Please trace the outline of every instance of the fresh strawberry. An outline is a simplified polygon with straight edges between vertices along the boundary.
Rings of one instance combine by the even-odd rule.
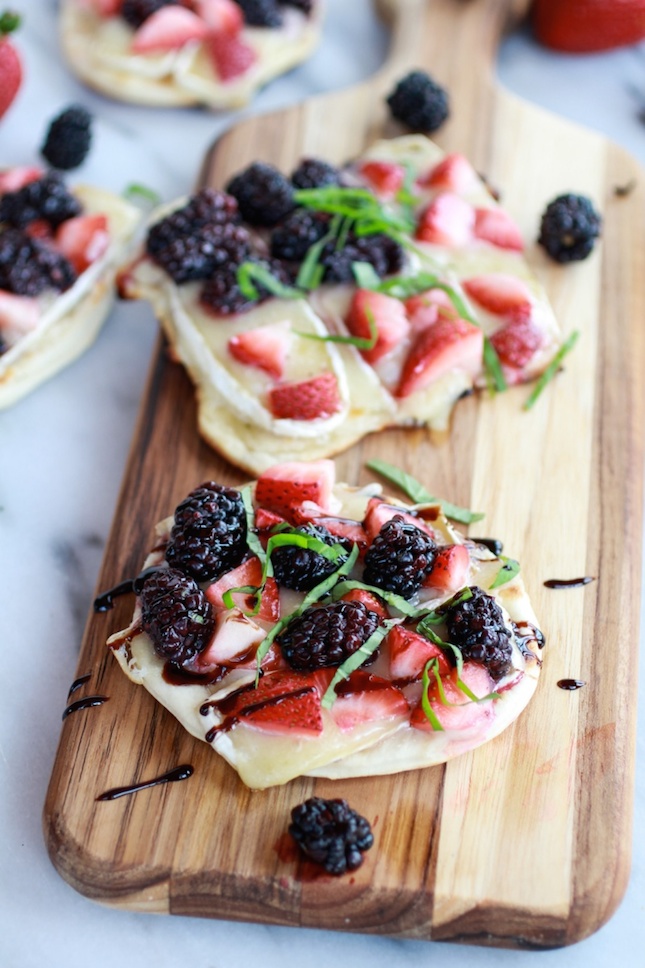
[[[89,7],[100,16],[107,18],[115,15],[119,13],[123,2],[123,0],[83,0],[84,5]]]
[[[496,331],[490,339],[503,365],[515,369],[522,369],[529,361],[541,346],[543,341],[543,334],[535,325],[529,317],[518,317]]]
[[[220,705],[223,713],[241,722],[275,734],[304,735],[319,735],[323,729],[321,709],[321,677],[316,674],[299,675],[289,672],[275,672],[260,679],[257,688],[247,688],[230,697]]]
[[[398,625],[392,628],[385,639],[384,646],[389,652],[390,660],[390,675],[393,680],[403,682],[416,680],[421,678],[423,670],[428,660],[436,658],[438,662],[438,668],[441,675],[449,674],[452,667],[441,648],[413,630]]]
[[[374,160],[364,162],[359,169],[359,173],[369,184],[376,194],[383,198],[392,198],[398,193],[404,184],[406,171],[403,166],[388,162]]]
[[[271,324],[242,332],[231,337],[228,342],[228,349],[232,356],[239,362],[262,370],[275,379],[280,379],[283,375],[285,364],[289,351],[291,339],[290,324],[286,321]]]
[[[341,601],[357,601],[362,603],[367,609],[376,613],[381,620],[386,620],[390,617],[387,609],[382,599],[381,599],[374,594],[362,588],[353,588],[341,597]]]
[[[77,216],[62,222],[55,235],[54,244],[70,261],[79,274],[106,252],[110,241],[107,217],[101,214]]]
[[[409,704],[401,691],[387,680],[368,673],[362,670],[355,670],[349,678],[336,687],[336,698],[330,710],[336,725],[342,730],[350,730],[362,724],[376,720],[380,721],[397,717],[406,716],[409,712]]]
[[[282,516],[259,506],[255,512],[255,526],[258,531],[269,531],[276,526],[285,523],[285,520]]]
[[[380,498],[374,497],[369,499],[363,523],[370,544],[378,534],[384,524],[396,515],[402,516],[405,521],[414,525],[434,538],[434,533],[431,528],[424,520],[394,505],[389,504]]]
[[[432,570],[423,585],[430,587],[447,594],[451,594],[466,586],[470,564],[470,558],[467,548],[463,545],[450,545],[441,548],[435,559]]]
[[[292,506],[290,510],[290,518],[294,524],[301,525],[314,522],[324,527],[333,535],[338,538],[358,545],[360,553],[364,553],[368,545],[367,534],[360,523],[352,519],[328,515],[326,511],[313,501],[305,500],[301,504]]]
[[[533,29],[538,40],[543,44],[556,50],[575,53],[594,52],[637,43],[645,37],[645,0],[546,0],[535,0],[532,12]]]
[[[404,304],[410,323],[413,332],[417,332],[436,322],[440,316],[447,316],[457,317],[457,312],[447,293],[443,289],[434,288],[408,298]]]
[[[405,397],[426,387],[433,381],[447,372],[456,371],[466,373],[474,379],[481,371],[483,356],[483,332],[476,326],[459,318],[454,319],[442,317],[436,323],[421,331],[417,336],[404,363],[399,385],[396,391],[396,396]]]
[[[205,594],[212,605],[219,609],[224,608],[223,595],[231,588],[250,586],[258,587],[262,579],[262,567],[259,559],[255,556],[248,559],[234,569],[226,573],[206,589]],[[280,619],[280,603],[278,587],[274,579],[269,577],[262,593],[260,610],[254,618],[263,621],[274,623]],[[254,605],[253,596],[238,593],[233,596],[235,602],[242,610],[249,611]]]
[[[6,113],[13,101],[21,85],[23,73],[21,59],[16,49],[7,37],[20,26],[20,18],[18,14],[7,10],[0,17],[0,118]]]
[[[11,346],[22,337],[36,328],[40,317],[40,309],[37,299],[18,295],[0,290],[0,333],[3,337],[2,341]]]
[[[513,276],[503,273],[488,273],[463,280],[462,285],[467,294],[482,307],[491,313],[507,317],[520,315],[525,315],[530,312],[531,302],[531,294],[525,283]]]
[[[418,181],[419,187],[427,187],[437,190],[452,192],[463,194],[479,186],[479,179],[471,164],[463,155],[456,153],[447,155],[434,167],[419,177]]]
[[[26,226],[24,230],[26,234],[32,238],[41,239],[53,239],[53,232],[51,224],[43,219],[35,219]]]
[[[242,30],[244,23],[242,8],[232,0],[196,0],[195,9],[197,13],[213,31],[227,33],[233,36]]]
[[[278,514],[282,514],[289,518],[293,508],[305,501],[313,501],[326,511],[331,511],[332,490],[335,482],[335,466],[332,460],[324,459],[319,461],[305,462],[286,462],[272,466],[259,477],[255,491],[255,500],[256,504]]]
[[[427,243],[451,247],[459,247],[467,245],[472,239],[475,222],[475,213],[472,206],[457,195],[449,192],[440,192],[422,213],[417,227],[416,238]]]
[[[175,3],[160,8],[144,21],[136,31],[132,41],[131,48],[134,53],[141,54],[179,49],[191,41],[203,41],[209,34],[209,27],[199,16],[186,8]]]
[[[428,696],[432,709],[444,730],[484,730],[493,718],[492,701],[476,702],[469,699],[457,685],[457,670],[453,669],[449,674],[441,677],[445,698],[450,705],[443,702],[437,682],[430,682]],[[462,671],[462,680],[479,699],[494,691],[494,684],[483,665],[473,662],[465,662]],[[410,722],[413,727],[424,730],[434,731],[420,703],[411,715]]]
[[[40,179],[44,173],[43,169],[39,167],[29,166],[17,166],[0,172],[0,195],[9,192],[16,191],[33,181]]]
[[[362,355],[372,365],[386,355],[407,336],[410,328],[403,303],[397,299],[371,290],[359,289],[354,293],[345,322],[349,331],[353,336],[369,338],[375,326],[376,332],[376,343],[370,350],[361,350]]]
[[[246,73],[256,61],[258,55],[254,49],[237,35],[232,35],[225,29],[211,34],[208,43],[210,54],[216,71],[221,81],[226,82],[234,79]]]
[[[269,390],[269,407],[274,417],[281,419],[288,419],[304,421],[329,418],[340,409],[341,403],[336,376],[329,371],[307,380],[299,382],[283,383]]]
[[[474,234],[476,238],[487,242],[500,248],[521,251],[525,246],[519,229],[513,220],[502,208],[476,208],[475,216]]]
[[[254,666],[257,649],[266,634],[264,629],[237,609],[221,612],[217,617],[215,630],[206,648],[190,661],[190,670],[195,673],[202,674],[216,670],[221,666],[240,665],[247,663]]]

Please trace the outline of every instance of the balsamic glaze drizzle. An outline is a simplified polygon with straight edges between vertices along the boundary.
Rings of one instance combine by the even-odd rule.
[[[586,682],[581,680],[571,678],[559,679],[556,685],[560,688],[565,690],[572,691],[576,690],[586,685]]]
[[[570,587],[579,587],[587,585],[595,580],[593,576],[582,576],[582,577],[570,579],[550,579],[543,582],[544,586],[551,589],[560,589]]]
[[[170,782],[176,782],[189,778],[194,772],[192,765],[184,764],[173,769],[162,775],[151,780],[142,782],[128,786],[113,788],[108,790],[96,797],[96,801],[108,801],[152,787]]]
[[[100,695],[93,695],[79,699],[67,706],[62,715],[62,719],[64,720],[72,713],[87,708],[101,705],[108,700],[109,697]]]
[[[94,599],[93,608],[95,613],[105,612],[113,608],[115,598],[125,594],[133,593],[137,594],[141,591],[143,584],[148,576],[155,571],[158,570],[158,566],[152,566],[145,569],[132,579],[127,579],[123,581],[102,593]]]
[[[494,555],[498,556],[502,554],[503,550],[503,542],[500,540],[495,538],[477,537],[470,539],[476,543],[487,547]]]
[[[74,680],[69,689],[67,696],[67,700],[69,700],[73,694],[77,690],[90,679],[92,673],[88,673]]]

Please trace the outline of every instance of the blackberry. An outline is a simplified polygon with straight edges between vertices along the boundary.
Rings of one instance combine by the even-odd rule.
[[[191,492],[175,509],[174,522],[165,556],[170,565],[200,582],[216,579],[242,562],[247,553],[246,534],[246,515],[242,499],[238,491],[213,482],[206,482]]]
[[[144,582],[139,595],[142,612],[142,625],[152,640],[155,653],[177,665],[182,665],[206,647],[214,628],[214,619],[212,607],[195,581],[178,570],[170,569],[156,569]]]
[[[124,0],[119,14],[129,25],[136,29],[150,17],[154,13],[165,6],[177,2],[177,0]]]
[[[0,199],[0,222],[4,222],[17,228],[25,228],[31,221],[42,220],[47,222],[54,229],[65,220],[79,215],[82,210],[81,204],[67,189],[59,174],[51,172],[41,178],[31,182],[16,191],[5,193]]]
[[[62,170],[70,170],[80,166],[85,159],[90,149],[92,137],[91,125],[92,118],[88,110],[81,106],[75,105],[65,110],[51,122],[43,145],[41,149],[41,154],[54,168]]]
[[[208,279],[219,267],[228,265],[237,266],[243,263],[250,255],[250,241],[248,231],[242,226],[230,224],[224,225],[209,225],[202,226],[193,236],[180,237],[153,256],[153,260],[165,270],[177,284],[195,280]]]
[[[600,215],[596,212],[590,199],[584,196],[573,194],[566,194],[558,197],[549,203],[542,217],[538,242],[544,247],[551,258],[560,263],[566,263],[585,259],[592,251],[596,238],[600,235],[602,221]]]
[[[374,840],[369,822],[349,806],[346,800],[313,797],[292,809],[289,832],[306,856],[324,868],[330,874],[339,875],[358,868],[363,863],[363,853],[372,847]]]
[[[188,238],[206,226],[238,224],[240,220],[236,201],[229,195],[213,189],[204,189],[190,199],[187,204],[164,218],[150,228],[146,242],[146,250],[150,256],[154,256],[179,239]]]
[[[512,643],[510,630],[506,627],[501,609],[494,599],[477,586],[471,586],[472,597],[456,604],[447,609],[445,617],[449,641],[460,648],[464,658],[483,663],[494,680],[499,680],[510,671],[512,664]]]
[[[296,189],[311,189],[340,184],[340,170],[323,160],[315,158],[304,158],[291,175],[291,181]]]
[[[6,290],[17,295],[28,296],[36,296],[48,289],[64,291],[70,287],[77,278],[76,273],[70,262],[61,254],[41,241],[32,238],[17,229],[10,228],[0,233],[0,290]]]
[[[292,620],[277,638],[284,658],[290,667],[299,671],[313,671],[321,668],[338,666],[361,647],[379,626],[379,616],[359,601],[340,601],[336,603],[306,609],[302,615]]]
[[[217,270],[205,284],[200,295],[200,301],[204,307],[218,315],[231,315],[246,312],[270,296],[270,292],[257,281],[253,282],[258,292],[258,299],[245,295],[240,288],[237,278],[237,267],[229,265]],[[286,267],[277,260],[266,260],[248,259],[263,266],[271,272],[278,280],[286,285],[290,285],[293,280]]]
[[[302,11],[304,13],[308,15],[312,12],[313,6],[313,0],[281,0],[285,6],[291,6]]]
[[[279,585],[299,591],[308,591],[334,571],[347,559],[347,554],[334,561],[317,552],[294,545],[278,546],[273,552],[271,558],[274,570],[274,576]],[[294,530],[296,534],[316,538],[331,547],[339,542],[326,528],[312,524],[308,524]]]
[[[383,525],[368,550],[365,557],[364,582],[398,594],[405,598],[409,598],[416,592],[432,569],[437,551],[435,542],[427,533],[397,514]]]
[[[341,283],[354,282],[353,262],[369,262],[380,277],[399,271],[403,267],[404,261],[403,248],[396,242],[381,233],[357,238],[351,236],[347,245],[338,251],[332,242],[323,251],[321,262],[325,269],[324,281],[331,283]]]
[[[274,166],[260,162],[251,165],[231,180],[225,190],[236,198],[242,217],[250,224],[260,226],[273,227],[294,208],[293,188],[290,182]]]
[[[242,10],[245,23],[250,26],[267,27],[279,27],[282,23],[282,15],[278,6],[277,0],[234,0]]]
[[[421,132],[432,132],[438,129],[449,115],[449,102],[447,92],[426,73],[422,71],[413,71],[400,80],[387,99],[391,114],[397,119],[413,130]]]
[[[320,240],[328,230],[329,224],[329,217],[323,213],[311,212],[305,209],[296,209],[278,226],[272,231],[270,242],[270,249],[272,256],[289,261],[303,261],[310,247]]]

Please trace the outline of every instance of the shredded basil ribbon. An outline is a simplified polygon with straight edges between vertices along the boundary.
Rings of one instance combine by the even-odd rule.
[[[256,300],[260,298],[260,292],[255,284],[256,282],[274,296],[289,299],[303,298],[303,293],[296,288],[285,285],[272,273],[268,267],[251,261],[246,261],[237,268],[236,275],[237,282],[243,295],[249,299]]]
[[[491,589],[497,588],[511,581],[520,571],[520,564],[514,559],[501,555],[498,557],[502,564],[493,582],[489,587]]]
[[[328,710],[332,706],[336,698],[335,688],[340,682],[347,679],[354,671],[364,664],[367,660],[376,650],[391,628],[400,622],[400,619],[390,619],[383,622],[362,645],[343,662],[337,669],[330,683],[321,700],[321,705]]]
[[[481,520],[484,514],[460,507],[431,495],[420,482],[410,475],[393,465],[379,459],[375,459],[366,463],[367,468],[374,471],[392,483],[398,486],[416,505],[435,504],[440,505],[442,512],[448,517],[461,523],[468,524]]]
[[[545,388],[557,373],[564,358],[574,347],[580,335],[580,330],[575,330],[570,335],[548,366],[537,381],[531,393],[523,405],[523,409],[528,410],[533,406]]]

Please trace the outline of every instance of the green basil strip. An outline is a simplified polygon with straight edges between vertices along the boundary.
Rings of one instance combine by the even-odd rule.
[[[432,658],[427,661],[424,667],[422,675],[422,691],[421,702],[423,711],[432,727],[434,731],[444,731],[444,727],[442,726],[431,705],[428,694],[430,684],[429,669],[437,676],[438,662],[436,658]]]
[[[337,669],[330,683],[321,700],[321,705],[328,710],[332,706],[336,698],[335,690],[340,681],[348,679],[352,673],[366,662],[373,654],[392,627],[401,620],[391,619],[383,622],[362,645],[343,662]]]
[[[161,200],[160,195],[155,191],[140,183],[129,183],[122,192],[123,197],[127,200],[132,202],[140,207],[151,209],[159,205]]]
[[[247,260],[237,268],[236,274],[237,282],[242,293],[246,297],[254,300],[259,298],[260,294],[255,284],[257,282],[272,295],[280,298],[293,299],[302,298],[303,294],[298,289],[284,284],[265,266]]]
[[[301,331],[294,331],[298,336],[322,342],[329,342],[353,345],[359,349],[372,349],[375,345],[378,337],[378,333],[375,320],[373,314],[368,308],[366,311],[366,316],[370,332],[370,336],[366,337],[335,335],[329,334],[323,335]]]
[[[433,625],[439,624],[445,620],[445,614],[448,609],[472,598],[472,593],[470,589],[465,587],[441,604],[437,609],[426,612],[417,627],[417,631],[421,634],[425,634],[425,629]],[[450,648],[457,648],[447,643],[440,643],[443,645],[449,645]]]
[[[499,560],[503,562],[493,582],[489,587],[491,589],[497,588],[511,581],[520,571],[520,565],[516,560],[503,556],[499,556]]]
[[[422,610],[409,604],[406,599],[393,593],[375,586],[371,586],[357,580],[349,580],[338,584],[334,589],[332,593],[332,598],[335,602],[348,592],[355,589],[365,590],[378,596],[387,602],[387,604],[399,611],[404,615],[408,617],[417,617],[422,614]]]
[[[244,609],[240,608],[243,614],[249,617],[257,615],[261,606],[261,594],[265,585],[257,586],[246,585],[248,586],[239,586],[228,589],[222,596],[224,607],[229,610],[238,607],[233,598],[233,594],[242,594],[253,595],[256,601],[252,610],[248,611]]]
[[[378,291],[402,300],[418,295],[427,290],[436,287],[438,280],[436,275],[425,272],[422,272],[414,276],[406,277],[397,277],[383,281],[379,284]]]
[[[361,289],[370,290],[374,291],[379,289],[381,283],[381,279],[370,262],[352,262],[352,270],[357,286]]]
[[[497,353],[488,336],[484,336],[484,348],[483,352],[484,364],[489,387],[494,392],[504,392],[509,388]]]
[[[255,512],[252,500],[252,490],[251,485],[247,485],[241,489],[240,493],[244,506],[246,518],[247,532],[247,545],[252,553],[257,556],[262,564],[264,564],[266,554],[264,549],[255,529]]]
[[[484,517],[484,513],[474,512],[438,498],[430,494],[424,486],[412,476],[393,465],[379,459],[375,459],[366,463],[367,468],[374,471],[395,485],[417,505],[438,504],[445,516],[462,523],[469,524],[480,520]]]
[[[336,237],[340,222],[333,219],[329,232],[309,248],[304,259],[301,264],[296,280],[296,285],[301,289],[309,291],[316,289],[321,283],[324,273],[324,267],[320,263],[321,254],[326,245]]]
[[[523,409],[527,410],[531,409],[547,385],[554,377],[559,369],[563,359],[574,347],[580,335],[580,330],[573,331],[554,357],[549,365],[537,381],[531,393],[523,405]]]

